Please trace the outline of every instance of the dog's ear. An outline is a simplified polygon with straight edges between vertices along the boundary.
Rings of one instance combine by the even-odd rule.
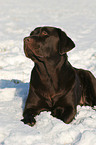
[[[57,29],[59,37],[59,53],[62,55],[74,48],[75,46],[74,42],[66,35],[67,34],[60,29],[58,27]]]

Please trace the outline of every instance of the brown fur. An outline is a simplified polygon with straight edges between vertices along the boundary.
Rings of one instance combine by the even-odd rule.
[[[68,62],[66,53],[75,47],[74,43],[61,29],[52,27],[39,27],[32,31],[29,37],[24,38],[24,49],[26,56],[33,60],[35,63],[35,65],[32,71],[31,76],[29,94],[26,102],[25,107],[23,114],[24,118],[22,121],[26,124],[33,126],[34,125],[36,121],[35,121],[34,117],[42,111],[51,111],[52,116],[53,116],[60,119],[66,123],[70,123],[74,118],[76,114],[76,111],[77,105],[88,105],[92,106],[96,105],[96,80],[94,76],[88,71],[80,69],[75,68]]]

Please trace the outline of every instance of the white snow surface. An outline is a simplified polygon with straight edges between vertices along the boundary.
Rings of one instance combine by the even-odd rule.
[[[43,112],[36,117],[37,124],[33,127],[24,124],[20,120],[23,118],[22,115],[25,103],[28,93],[30,77],[30,74],[34,64],[31,60],[25,57],[23,50],[23,37],[28,36],[33,29],[38,26],[55,26],[61,28],[72,38],[76,45],[74,49],[68,53],[68,59],[72,65],[78,68],[88,69],[96,76],[96,0],[59,0],[11,0],[0,0],[0,145],[96,145],[96,109],[86,106],[82,107],[78,106],[76,118],[69,124],[65,124],[60,120],[55,118],[50,115],[50,112]]]

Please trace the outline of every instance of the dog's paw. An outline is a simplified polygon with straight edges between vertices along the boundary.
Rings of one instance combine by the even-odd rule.
[[[29,115],[31,116],[26,115],[21,121],[25,123],[23,124],[26,124],[32,127],[33,126],[35,125],[36,121],[33,116]]]

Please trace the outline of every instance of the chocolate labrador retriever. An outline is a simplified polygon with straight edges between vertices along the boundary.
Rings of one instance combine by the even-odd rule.
[[[91,74],[91,72],[84,70],[75,68],[68,62],[66,53],[75,47],[74,43],[61,29],[53,27],[39,27],[32,31],[29,37],[24,38],[24,50],[27,57],[31,59],[35,62],[35,65],[32,71],[31,76],[30,84],[29,93],[25,106],[24,112],[23,113],[23,117],[25,117],[21,120],[26,124],[32,126],[34,125],[36,121],[35,121],[34,117],[42,111],[51,111],[52,116],[56,117],[56,118],[60,119],[66,123],[70,123],[74,118],[76,114],[76,111],[77,105],[88,105],[92,106],[96,105],[96,81],[95,77]]]

